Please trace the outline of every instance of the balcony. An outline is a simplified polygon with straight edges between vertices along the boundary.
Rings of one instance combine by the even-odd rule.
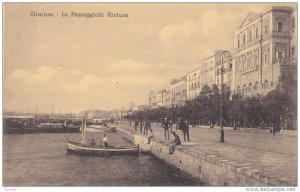
[[[255,66],[251,66],[251,67],[246,69],[241,72],[241,74],[244,74],[252,72],[258,70],[258,67],[260,66],[256,65]]]

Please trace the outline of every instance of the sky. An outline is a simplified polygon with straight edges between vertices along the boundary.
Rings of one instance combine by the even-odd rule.
[[[62,114],[68,112],[76,113],[83,110],[89,109],[110,110],[122,108],[128,109],[131,103],[137,105],[148,104],[149,92],[152,90],[157,91],[164,88],[173,78],[179,78],[199,66],[199,60],[212,50],[231,50],[233,46],[233,31],[241,25],[250,11],[259,13],[272,5],[283,5],[276,3],[135,3],[5,3],[3,11],[4,16],[3,25],[3,103],[4,111],[27,112],[32,112],[50,113],[53,105],[54,113],[58,113],[59,108]],[[71,17],[71,12],[84,13],[100,12],[104,14],[104,18]],[[42,13],[54,13],[54,17],[44,17],[30,16],[31,12]],[[117,17],[113,18],[105,17],[108,12],[123,14],[129,14],[126,18]],[[69,13],[69,17],[62,17],[62,12]],[[283,4],[292,6],[293,4]]]

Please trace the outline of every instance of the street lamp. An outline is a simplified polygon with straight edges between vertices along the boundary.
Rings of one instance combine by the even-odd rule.
[[[220,138],[222,143],[224,143],[224,137],[223,120],[223,75],[224,67],[223,69],[224,62],[231,62],[232,60],[232,56],[230,52],[228,51],[223,51],[221,55],[221,72],[220,89],[220,120]]]

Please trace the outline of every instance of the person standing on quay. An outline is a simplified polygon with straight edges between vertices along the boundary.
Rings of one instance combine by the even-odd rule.
[[[139,124],[140,126],[140,132],[142,135],[143,131],[143,126],[144,124],[142,119],[141,119]]]
[[[148,129],[151,129],[151,123],[149,119],[147,118],[145,122],[144,129],[144,135],[148,135]]]
[[[187,141],[190,141],[189,136],[189,125],[187,120],[185,120],[184,123],[183,128],[184,140],[185,142],[187,137]]]
[[[164,133],[165,139],[168,139],[169,141],[169,130],[170,124],[167,118],[165,118],[163,122],[162,121],[161,125],[164,129]]]
[[[185,126],[185,124],[181,116],[180,118],[179,116],[176,127],[176,131],[180,130],[178,131],[180,132],[184,132]]]
[[[139,124],[139,121],[137,119],[135,122],[135,131],[137,131],[137,128]]]

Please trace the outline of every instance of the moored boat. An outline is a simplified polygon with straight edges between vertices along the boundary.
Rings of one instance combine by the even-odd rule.
[[[74,153],[84,155],[102,156],[115,155],[126,155],[139,154],[139,148],[134,146],[130,147],[110,146],[111,145],[106,146],[102,145],[95,145],[95,141],[93,145],[89,145],[85,143],[85,134],[87,127],[85,117],[82,122],[82,124],[80,128],[82,138],[81,139],[81,143],[70,141],[67,140],[66,146],[68,154],[69,153]]]
[[[106,156],[111,155],[126,155],[139,154],[139,148],[134,146],[135,147],[129,147],[109,146],[105,146],[107,147],[101,146],[95,146],[87,145],[71,141],[67,141],[66,148],[67,146],[67,152],[70,153],[74,153],[84,155]]]

